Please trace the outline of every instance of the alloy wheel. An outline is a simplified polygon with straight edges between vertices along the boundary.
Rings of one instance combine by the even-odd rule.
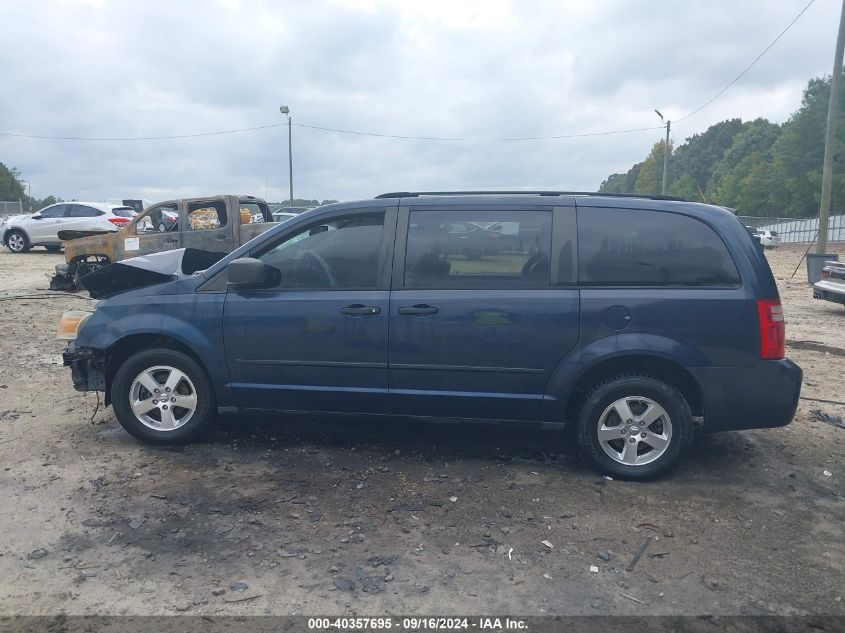
[[[608,406],[599,418],[597,431],[598,439],[602,449],[610,458],[619,463],[630,466],[638,466],[650,463],[661,457],[667,450],[672,438],[672,425],[670,417],[664,408],[652,399],[640,396],[629,396],[617,400]]]
[[[137,420],[149,428],[159,431],[172,431],[186,425],[197,409],[197,392],[189,377],[177,368],[162,365],[148,368],[141,372],[133,381],[129,391],[129,404]]]
[[[26,243],[24,236],[18,233],[13,233],[8,237],[7,242],[8,247],[14,252],[21,252],[24,250]]]

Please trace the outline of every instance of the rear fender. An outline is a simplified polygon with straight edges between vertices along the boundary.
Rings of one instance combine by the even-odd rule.
[[[107,234],[87,237],[71,240],[63,241],[66,263],[70,264],[83,259],[88,256],[95,256],[106,257],[110,261],[117,261],[117,238],[121,233],[112,232]]]
[[[694,348],[663,336],[640,333],[622,333],[597,340],[584,347],[575,350],[561,361],[553,373],[546,388],[546,398],[544,402],[543,418],[547,420],[560,421],[565,420],[570,398],[574,396],[574,388],[579,378],[604,361],[629,356],[648,356],[668,361],[687,368],[709,366],[707,358]]]

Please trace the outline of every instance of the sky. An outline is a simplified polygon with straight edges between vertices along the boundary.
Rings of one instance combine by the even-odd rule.
[[[516,0],[391,0],[275,1],[199,0],[160,1],[58,0],[51,2],[0,0],[0,83],[0,132],[26,135],[113,138],[184,135],[280,124],[261,130],[184,139],[133,141],[86,141],[0,137],[0,162],[18,168],[37,199],[50,195],[82,200],[143,198],[151,201],[223,193],[252,194],[274,201],[288,198],[288,129],[278,106],[289,105],[292,121],[294,197],[357,200],[388,191],[490,189],[595,190],[610,173],[623,172],[646,155],[663,130],[532,141],[445,141],[386,138],[322,131],[301,125],[405,136],[483,138],[556,136],[660,127],[655,108],[674,121],[696,109],[738,75],[799,13],[809,0],[564,1]],[[708,108],[671,127],[675,144],[725,118],[785,120],[798,108],[807,79],[831,72],[840,5],[837,0],[818,0],[747,74]]]

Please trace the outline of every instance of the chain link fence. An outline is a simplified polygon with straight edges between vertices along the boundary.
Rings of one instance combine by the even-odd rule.
[[[808,244],[814,242],[818,236],[819,218],[806,218],[805,219],[768,217],[738,216],[745,225],[756,229],[774,231],[780,236],[782,243],[801,243]],[[845,242],[845,215],[837,215],[829,217],[828,228],[828,242]]]
[[[9,216],[18,215],[23,213],[22,201],[0,201],[0,218],[4,218]]]

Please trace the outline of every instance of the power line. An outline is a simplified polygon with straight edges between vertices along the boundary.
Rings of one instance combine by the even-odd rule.
[[[412,140],[459,142],[497,142],[553,140],[612,135],[654,130],[664,128],[661,126],[620,130],[541,136],[511,137],[447,137],[425,136],[402,135],[356,131],[294,123],[295,126],[322,131],[353,135]]]
[[[240,133],[273,128],[287,125],[287,123],[276,123],[260,126],[228,130],[166,136],[119,137],[91,137],[69,136],[34,135],[8,132],[0,132],[0,136],[19,138],[45,140],[97,141],[136,141],[159,140],[168,140],[203,137]]]
[[[712,97],[696,109],[674,122],[678,123],[686,119],[691,117],[707,107],[715,101],[745,75],[782,37],[803,15],[816,0],[811,0],[786,27],[743,71],[729,83]]]
[[[541,136],[509,137],[446,137],[403,135],[351,130],[297,123],[292,126],[319,131],[360,136],[412,140],[455,142],[501,142],[553,140],[614,135],[662,129],[662,126],[631,129]],[[36,135],[8,132],[0,132],[0,136],[29,139],[46,140],[62,140],[96,142],[104,142],[117,141],[122,142],[164,140],[171,140],[215,136],[248,132],[286,126],[286,122],[246,128],[199,133],[162,136],[118,137],[95,137]]]

